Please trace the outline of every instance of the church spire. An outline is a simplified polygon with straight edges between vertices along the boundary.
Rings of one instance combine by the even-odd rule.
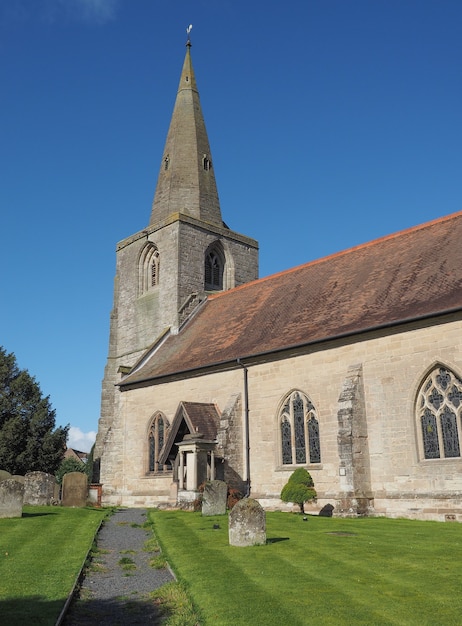
[[[210,148],[200,103],[199,95],[191,59],[189,30],[185,57],[175,104],[166,141],[151,212],[150,225],[158,224],[173,214],[181,213],[212,224],[223,226]]]

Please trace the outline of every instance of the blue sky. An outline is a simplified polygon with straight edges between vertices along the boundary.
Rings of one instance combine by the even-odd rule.
[[[101,383],[107,352],[116,242],[144,228],[148,222],[160,162],[185,52],[186,28],[192,22],[192,56],[213,155],[223,217],[232,229],[260,240],[261,277],[462,209],[462,1],[456,0],[269,0],[259,3],[240,0],[175,0],[0,0],[1,111],[0,122],[0,197],[1,267],[0,345],[16,355],[20,367],[34,375],[57,411],[57,424],[72,424],[70,445],[88,451],[97,429]]]

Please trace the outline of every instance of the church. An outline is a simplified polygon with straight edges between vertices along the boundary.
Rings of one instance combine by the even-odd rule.
[[[161,162],[149,223],[145,228],[118,243],[108,356],[102,388],[101,414],[94,453],[102,489],[102,504],[129,506],[190,506],[205,480],[218,479],[259,501],[265,509],[291,510],[278,496],[294,469],[308,468],[319,498],[306,509],[315,514],[328,505],[336,516],[376,515],[462,522],[462,211],[259,280],[258,275],[258,242],[229,228],[222,219],[213,164],[188,42],[177,95]]]

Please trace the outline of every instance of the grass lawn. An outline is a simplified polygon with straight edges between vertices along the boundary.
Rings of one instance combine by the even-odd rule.
[[[87,508],[38,507],[23,507],[23,518],[0,519],[0,623],[9,626],[29,624],[40,625],[54,625],[73,586],[102,519],[107,515],[107,510]]]
[[[425,522],[379,518],[357,519],[344,519],[309,516],[306,522],[298,515],[286,513],[267,513],[267,545],[242,548],[228,546],[228,517],[202,517],[200,513],[149,511],[156,535],[170,564],[188,592],[201,618],[201,625],[222,626],[255,624],[285,626],[348,624],[373,626],[389,624],[400,625],[432,625],[445,626],[462,624],[461,568],[462,564],[462,524]]]

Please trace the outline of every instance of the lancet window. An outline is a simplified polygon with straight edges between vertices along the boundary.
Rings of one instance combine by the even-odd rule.
[[[210,291],[214,290],[218,291],[223,289],[224,258],[221,252],[216,246],[208,249],[205,256],[205,290]]]
[[[143,252],[140,261],[140,294],[144,293],[159,285],[160,261],[160,256],[158,248],[153,244],[149,244]]]
[[[450,370],[441,366],[434,369],[425,380],[420,389],[417,400],[417,411],[422,441],[424,459],[435,459],[460,457],[461,441],[462,386],[462,381]]]
[[[315,407],[307,396],[299,391],[293,391],[284,402],[279,415],[279,421],[281,441],[281,451],[282,465],[293,464],[321,463],[319,424]]]
[[[169,423],[162,414],[158,413],[153,417],[149,430],[148,438],[149,456],[149,472],[159,471],[159,457],[165,442]]]

